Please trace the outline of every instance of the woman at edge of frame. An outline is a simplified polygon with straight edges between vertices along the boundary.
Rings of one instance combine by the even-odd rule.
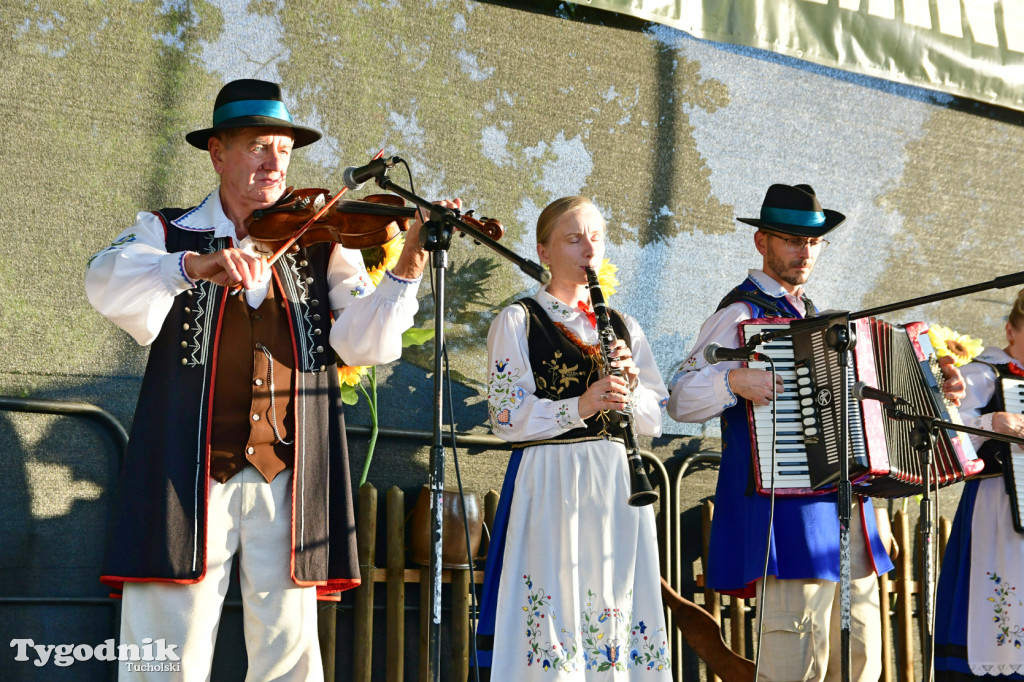
[[[599,268],[604,254],[605,222],[595,205],[585,197],[566,197],[550,203],[537,218],[537,253],[550,270],[552,280],[534,294],[503,309],[492,323],[488,336],[488,399],[491,428],[499,437],[516,444],[507,469],[488,553],[478,635],[480,679],[507,680],[671,680],[671,671],[659,579],[659,563],[653,507],[629,507],[630,482],[624,444],[616,438],[618,414],[630,402],[637,434],[659,436],[667,392],[648,343],[637,322],[625,314],[609,311],[618,340],[613,347],[614,364],[622,369],[622,378],[605,374],[584,266]]]
[[[1012,447],[1008,443],[971,435],[972,442],[986,464],[981,476],[965,483],[946,548],[937,586],[935,636],[935,679],[941,682],[963,682],[967,680],[1024,679],[1024,536],[1014,531],[1008,490],[1001,469]],[[961,369],[968,392],[959,410],[966,425],[1024,438],[1024,415],[1006,412],[1000,384],[1003,378],[1024,380],[1024,290],[1019,291],[1005,327],[1007,346],[1003,349],[987,346],[975,360]]]

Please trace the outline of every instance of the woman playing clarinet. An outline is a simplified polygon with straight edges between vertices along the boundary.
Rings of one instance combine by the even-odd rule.
[[[653,506],[630,507],[630,478],[619,416],[626,411],[637,434],[656,436],[661,434],[662,408],[668,396],[648,343],[635,319],[613,310],[608,313],[617,338],[603,356],[585,268],[599,268],[604,254],[605,223],[595,204],[581,196],[555,200],[542,211],[537,224],[537,253],[550,270],[551,281],[534,294],[500,311],[488,334],[488,397],[491,428],[499,437],[516,444],[507,469],[489,549],[478,637],[481,680],[493,669],[493,680],[670,680],[670,665],[659,582],[658,555]]]
[[[1003,472],[1012,448],[1008,443],[971,435],[972,442],[986,464],[981,477],[965,484],[947,545],[937,587],[935,641],[935,679],[946,682],[1000,679],[1024,679],[1024,537],[1014,530],[1009,496]],[[972,362],[961,369],[968,393],[960,406],[964,424],[1019,437],[1024,436],[1024,417],[1004,402],[1003,384],[1024,380],[1024,290],[1020,291],[1005,326],[1007,345],[1003,349],[988,347]],[[1018,476],[1018,485],[1024,482],[1024,476]]]

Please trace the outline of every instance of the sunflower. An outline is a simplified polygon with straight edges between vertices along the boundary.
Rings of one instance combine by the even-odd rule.
[[[385,271],[391,269],[396,265],[405,241],[404,234],[400,234],[377,248],[364,250],[363,255],[368,274],[375,287],[379,285]]]
[[[938,324],[932,324],[929,330],[929,338],[938,357],[952,356],[957,367],[967,364],[983,350],[983,340],[964,335]]]
[[[354,387],[360,384],[362,376],[367,373],[369,367],[363,366],[355,366],[339,365],[338,369],[339,381],[345,385]]]
[[[604,259],[598,269],[598,281],[602,292],[607,300],[617,292],[616,288],[620,283],[615,274],[618,270],[618,267],[612,264],[609,259]]]

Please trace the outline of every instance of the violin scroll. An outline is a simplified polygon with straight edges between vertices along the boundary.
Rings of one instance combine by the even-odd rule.
[[[482,232],[487,236],[496,241],[500,240],[504,234],[505,230],[501,222],[495,219],[484,217],[478,219],[473,215],[474,211],[471,209],[461,216],[462,220],[473,227]]]

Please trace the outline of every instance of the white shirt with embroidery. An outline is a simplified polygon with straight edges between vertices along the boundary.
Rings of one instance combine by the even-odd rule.
[[[557,401],[535,396],[536,386],[530,361],[526,328],[526,313],[522,306],[515,304],[503,309],[492,323],[488,336],[488,402],[492,431],[501,438],[513,442],[534,441],[554,437],[573,429],[586,427],[586,422],[579,417],[578,396]],[[668,396],[649,344],[638,323],[627,315],[622,314],[630,335],[633,359],[640,372],[638,385],[633,392],[633,424],[638,435],[660,436],[662,427],[661,411]],[[584,313],[565,304],[551,295],[543,287],[532,297],[539,302],[551,319],[564,325],[584,343],[590,345],[599,343],[598,334]]]
[[[739,361],[726,362],[710,365],[704,360],[703,351],[709,344],[716,343],[725,348],[736,348],[742,345],[739,333],[739,322],[751,319],[750,306],[743,302],[735,302],[715,313],[704,322],[692,350],[680,369],[669,382],[670,396],[667,407],[668,414],[676,421],[698,423],[717,417],[726,409],[736,404],[737,398],[729,386],[728,375],[731,370],[742,367]],[[792,294],[785,290],[781,284],[760,270],[750,269],[747,275],[761,291],[771,297],[778,299],[785,298],[802,315],[806,314],[802,287]]]
[[[169,253],[166,248],[163,224],[152,212],[140,212],[134,225],[121,233],[112,244],[94,255],[89,261],[85,277],[86,293],[91,304],[102,314],[127,332],[141,345],[148,345],[157,337],[176,296],[197,285],[186,275],[183,263],[185,252]],[[419,280],[405,280],[388,273],[375,291],[359,252],[338,246],[331,250],[328,267],[329,304],[336,318],[330,333],[330,344],[348,364],[356,366],[387,363],[401,356],[401,333],[411,327],[418,308],[416,296]],[[233,246],[254,253],[252,241],[247,237],[239,242],[234,225],[224,212],[218,190],[214,190],[199,206],[175,220],[175,224],[187,230],[212,230],[213,238],[230,238]],[[254,309],[265,299],[270,283],[269,279],[245,293],[247,301]]]

